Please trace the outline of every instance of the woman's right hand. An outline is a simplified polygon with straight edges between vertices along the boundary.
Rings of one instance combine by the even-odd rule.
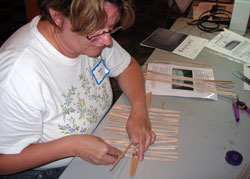
[[[116,160],[121,154],[122,152],[116,148],[113,147],[100,138],[95,136],[85,134],[83,135],[77,135],[73,136],[72,135],[73,139],[70,143],[74,142],[73,145],[74,156],[77,156],[90,163],[95,164],[104,165],[109,164],[113,164]]]

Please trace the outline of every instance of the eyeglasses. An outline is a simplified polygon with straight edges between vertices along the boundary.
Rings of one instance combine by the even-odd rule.
[[[108,33],[111,34],[115,33],[116,32],[122,28],[122,26],[118,26],[120,27],[117,27],[113,29],[109,29],[108,31],[104,31],[104,29],[101,33],[91,36],[87,35],[86,37],[88,40],[92,40],[95,39],[95,38]]]

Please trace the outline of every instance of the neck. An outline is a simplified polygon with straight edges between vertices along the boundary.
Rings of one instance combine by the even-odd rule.
[[[51,44],[61,53],[66,56],[70,58],[75,58],[80,55],[78,54],[70,53],[68,49],[66,48],[64,44],[65,44],[60,37],[60,33],[61,33],[59,29],[57,29],[51,24],[47,21],[42,21],[40,20],[37,27],[38,27],[39,32],[48,40],[50,44]]]

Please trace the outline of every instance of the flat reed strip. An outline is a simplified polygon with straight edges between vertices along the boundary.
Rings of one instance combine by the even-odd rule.
[[[152,70],[146,70],[145,72],[146,74],[144,75],[156,74],[151,76],[160,76],[167,77],[173,79],[178,79],[182,80],[195,82],[208,83],[215,84],[228,85],[228,84],[232,85],[233,83],[232,81],[218,80],[213,80],[203,79],[195,78],[180,76],[168,74],[163,73],[154,71]]]
[[[149,118],[151,122],[151,126],[153,130],[157,135],[156,140],[154,144],[150,146],[145,155],[144,159],[148,160],[169,161],[175,161],[178,157],[176,152],[178,141],[179,124],[180,112],[171,110],[159,109],[153,108],[149,108]],[[104,131],[107,134],[114,135],[112,136],[106,136],[102,137],[104,141],[111,145],[115,146],[121,150],[125,150],[130,143],[126,129],[126,125],[128,117],[129,117],[130,107],[125,105],[116,105],[112,108],[115,109],[109,113],[111,117],[107,122],[107,126],[105,126]],[[131,148],[126,151],[125,156],[131,155],[133,152]]]
[[[191,88],[195,88],[199,90],[204,91],[216,93],[220,95],[237,96],[234,93],[225,91],[221,91],[214,89],[210,88],[202,87],[195,85],[188,84],[184,83],[178,82],[173,81],[164,79],[151,77],[147,76],[145,76],[145,79],[148,80],[155,81],[164,82],[177,85],[183,86]]]
[[[148,110],[153,112],[168,113],[175,113],[179,114],[181,112],[172,110],[161,109],[153,108],[152,107]],[[130,106],[117,104],[113,106],[113,109],[118,109],[129,110],[132,108]]]
[[[210,64],[205,63],[192,60],[186,59],[182,57],[176,57],[165,54],[161,53],[163,54],[160,54],[160,56],[165,57],[169,58],[167,59],[172,59],[176,61],[176,60],[190,64],[200,65],[203,66],[208,67],[212,67],[212,65]],[[164,62],[167,60],[158,60]]]

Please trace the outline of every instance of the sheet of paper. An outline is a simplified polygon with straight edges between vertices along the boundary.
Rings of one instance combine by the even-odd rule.
[[[169,83],[156,81],[146,80],[146,91],[149,92],[151,91],[154,95],[162,95],[175,96],[188,97],[203,98],[217,100],[217,94],[215,93],[209,92],[195,88],[186,87]],[[177,76],[181,76],[194,78],[201,79],[207,79],[214,80],[213,70],[208,68],[189,67],[185,66],[173,65],[158,63],[149,63],[148,66],[148,70],[151,70],[162,73],[169,74]],[[179,82],[183,82],[186,84],[213,89],[215,89],[215,86],[211,84],[206,84],[198,82],[195,82],[183,80],[176,80],[176,79],[173,81]],[[157,76],[157,78],[160,78],[172,81],[174,79],[167,77],[161,77]]]
[[[185,57],[192,59],[195,59],[197,55],[198,55],[208,42],[208,40],[203,38],[193,36],[175,32],[162,28],[158,28],[148,37],[143,41],[139,44],[146,47],[155,48],[157,48],[171,52],[179,55]]]
[[[238,34],[233,32],[226,29],[223,29],[225,30],[221,32],[206,44],[206,47],[218,52],[222,53],[230,57],[232,57],[237,61],[244,64],[249,63],[250,63],[250,40]],[[232,60],[232,58],[227,58],[230,60]]]
[[[208,42],[209,40],[202,38],[190,35],[188,35],[184,41],[175,49],[174,48],[173,53],[186,57],[191,59],[195,59],[197,56],[205,46]]]
[[[248,78],[250,79],[250,64],[245,64],[244,67],[244,75]],[[244,82],[244,90],[246,90],[250,91],[250,85],[248,85],[248,84]]]

